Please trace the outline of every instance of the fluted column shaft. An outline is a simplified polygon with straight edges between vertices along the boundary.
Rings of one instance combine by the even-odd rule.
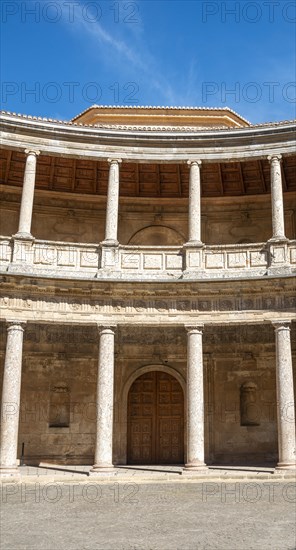
[[[272,212],[272,224],[273,234],[272,239],[285,239],[284,214],[283,196],[282,185],[281,163],[281,155],[268,156],[268,159],[270,161],[271,179],[271,190]]]
[[[99,353],[96,400],[97,408],[96,443],[95,448],[95,463],[90,473],[94,473],[102,471],[108,471],[108,469],[113,469],[112,456],[113,423],[114,377],[114,351],[115,327],[99,327]]]
[[[0,455],[0,471],[1,475],[15,475],[18,473],[17,468],[17,457],[18,435],[20,404],[21,378],[22,363],[23,335],[24,332],[23,323],[15,322],[9,322],[7,328],[7,337],[2,394],[1,415]]]
[[[278,439],[279,459],[277,468],[296,468],[296,454],[295,431],[295,408],[293,382],[293,374],[290,331],[290,323],[278,322],[273,323],[275,328],[276,350],[276,376],[277,398]]]
[[[18,231],[16,235],[17,237],[32,238],[31,233],[31,229],[33,208],[36,172],[37,157],[40,153],[39,151],[27,150],[25,152],[27,156],[26,161],[22,193],[20,212],[19,223]]]
[[[188,239],[189,243],[195,244],[200,244],[201,240],[201,190],[200,169],[201,163],[200,159],[195,161],[187,161],[190,166],[189,183],[189,216]]]
[[[186,468],[195,469],[205,468],[204,457],[204,393],[203,370],[202,333],[203,329],[203,325],[186,327],[187,333],[187,418],[187,457]]]
[[[112,159],[108,161],[110,165],[109,170],[108,188],[107,199],[106,221],[105,232],[105,237],[104,244],[117,245],[118,243],[118,221],[119,199],[119,166],[122,160],[118,159]]]

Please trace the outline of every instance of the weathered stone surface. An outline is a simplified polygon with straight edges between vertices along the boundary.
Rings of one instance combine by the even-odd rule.
[[[290,323],[274,323],[276,339],[276,368],[277,390],[277,405],[278,427],[279,461],[277,467],[285,469],[292,468],[296,468],[296,452],[295,429],[295,408],[293,382],[293,372],[290,333]]]
[[[106,471],[113,467],[112,458],[113,422],[114,364],[114,327],[99,327],[99,354],[97,384],[97,394],[96,398],[97,418],[96,439],[95,458],[95,463],[90,473],[93,475],[102,471]]]
[[[33,208],[34,194],[35,185],[36,169],[37,157],[41,151],[27,150],[25,152],[27,156],[26,160],[26,164],[24,176],[21,206],[20,211],[19,226],[17,236],[20,237],[31,237],[31,228]]]
[[[187,364],[187,405],[188,409],[187,420],[187,432],[188,440],[186,468],[192,470],[205,468],[204,457],[204,388],[203,365],[202,340],[203,325],[197,326],[186,326],[188,341]]]
[[[15,474],[17,467],[17,453],[20,400],[22,361],[23,333],[24,331],[23,324],[13,321],[8,323],[7,332],[7,340],[5,358],[2,393],[1,414],[1,429],[0,452],[0,475],[3,476]]]
[[[279,239],[277,240],[285,239],[284,214],[282,185],[281,166],[282,155],[273,155],[269,157],[271,168],[271,189],[272,211],[273,239]]]

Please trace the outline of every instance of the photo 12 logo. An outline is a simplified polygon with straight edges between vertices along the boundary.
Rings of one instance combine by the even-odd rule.
[[[3,107],[12,100],[17,100],[21,103],[25,103],[31,98],[36,104],[41,103],[45,103],[56,104],[60,102],[74,103],[82,101],[92,104],[101,100],[114,104],[123,104],[135,105],[139,103],[139,85],[135,82],[113,82],[104,84],[94,81],[82,83],[77,81],[58,82],[54,81],[46,82],[42,83],[37,81],[29,83],[24,81],[19,82],[15,81],[4,81],[1,85],[1,102]]]
[[[202,87],[201,91],[203,104],[214,98],[221,104],[228,104],[230,100],[235,103],[239,103],[243,102],[250,103],[257,103],[261,101],[272,103],[283,100],[291,104],[296,102],[296,81],[292,81],[284,83],[274,81],[266,82],[258,82],[254,81],[246,82],[238,82],[228,83],[224,81],[220,82],[212,81],[202,82]]]
[[[203,23],[219,22],[224,23],[247,23],[252,24],[261,22],[270,23],[278,22],[281,18],[284,22],[291,24],[296,22],[296,5],[295,1],[289,1],[285,2],[276,0],[258,1],[228,1],[223,2],[219,1],[208,1],[202,2],[201,9],[201,15]]]
[[[86,23],[97,23],[105,19],[112,23],[134,24],[139,23],[140,19],[139,15],[140,11],[139,4],[133,1],[127,2],[110,2],[106,1],[98,2],[88,2],[84,3],[72,1],[64,2],[48,2],[28,0],[22,1],[1,1],[1,23],[8,23],[16,19],[22,23],[38,23],[42,22],[51,23],[59,23],[57,22],[72,23],[82,21]]]

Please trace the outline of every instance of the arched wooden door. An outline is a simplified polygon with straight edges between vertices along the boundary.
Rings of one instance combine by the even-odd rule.
[[[128,464],[184,464],[184,398],[182,389],[178,381],[172,376],[166,373],[158,371],[153,371],[145,374],[136,379],[130,389],[128,397]]]

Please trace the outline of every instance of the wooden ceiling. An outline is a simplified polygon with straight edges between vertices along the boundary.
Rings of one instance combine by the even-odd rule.
[[[85,194],[106,195],[107,190],[109,166],[107,162],[55,157],[40,155],[37,160],[36,189]],[[248,195],[270,193],[270,166],[268,160],[249,160],[245,162],[213,163],[204,163],[201,168],[202,196],[207,197]],[[120,167],[120,196],[155,197],[188,197],[189,167],[185,164],[147,164],[123,163]],[[0,183],[15,186],[22,186],[25,166],[25,153],[0,150]],[[283,187],[284,191],[296,191],[296,156],[284,158],[282,164]]]

